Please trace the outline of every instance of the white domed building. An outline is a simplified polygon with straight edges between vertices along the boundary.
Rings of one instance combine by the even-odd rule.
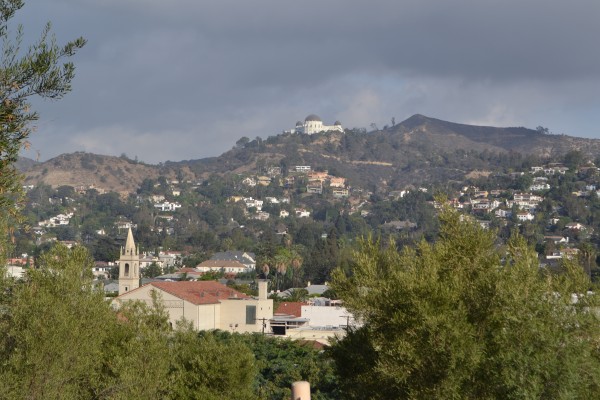
[[[305,118],[304,122],[298,121],[295,128],[286,132],[295,133],[302,133],[311,135],[315,133],[331,131],[335,131],[344,132],[341,124],[338,120],[332,125],[324,125],[320,117],[314,114],[310,114]]]

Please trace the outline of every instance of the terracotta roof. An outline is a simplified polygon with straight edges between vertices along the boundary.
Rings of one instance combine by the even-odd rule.
[[[224,285],[214,281],[183,281],[181,282],[152,282],[151,285],[157,288],[181,299],[197,305],[206,304],[215,304],[220,302],[220,300],[225,300],[234,297],[244,299],[251,298],[245,294],[230,288]]]
[[[296,317],[301,317],[301,308],[303,305],[307,305],[307,303],[301,302],[281,302],[274,314],[279,314],[292,315]]]

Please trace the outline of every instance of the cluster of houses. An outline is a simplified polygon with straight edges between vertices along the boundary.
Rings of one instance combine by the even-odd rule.
[[[217,253],[209,260],[199,264],[195,269],[185,268],[180,270],[170,279],[166,276],[144,282],[140,278],[143,258],[135,244],[131,230],[129,230],[125,246],[120,250],[119,269],[118,296],[111,301],[116,310],[129,300],[152,304],[154,298],[158,297],[169,316],[169,322],[173,327],[181,319],[188,320],[196,330],[220,329],[235,332],[257,332],[313,341],[326,344],[335,336],[341,336],[345,333],[342,328],[355,323],[354,318],[340,303],[320,296],[327,289],[326,285],[309,285],[306,289],[309,294],[316,295],[305,303],[285,303],[276,311],[273,307],[273,301],[268,295],[268,282],[264,280],[257,280],[258,296],[251,296],[231,288],[219,282],[195,280],[201,275],[209,271],[225,270],[234,274],[238,268],[247,271],[255,269],[255,255],[249,252],[233,251]]]
[[[499,218],[511,218],[515,207],[517,208],[516,217],[519,221],[530,221],[535,218],[534,213],[537,206],[545,199],[541,196],[529,193],[522,193],[518,192],[513,194],[511,199],[504,199],[505,191],[499,190],[486,191],[472,186],[471,187],[465,186],[459,194],[463,201],[458,198],[451,199],[450,203],[454,208],[461,209],[466,209],[470,207],[473,213],[477,214],[494,212],[495,216]],[[434,203],[437,209],[442,205]]]
[[[346,185],[346,178],[342,177],[329,176],[328,171],[310,171],[306,173],[308,181],[306,188],[307,193],[316,194],[322,194],[323,190],[324,184],[328,184],[331,189],[334,198],[349,197],[349,189]]]
[[[50,228],[59,226],[63,226],[68,225],[70,221],[73,216],[73,212],[68,212],[70,213],[63,214],[59,214],[46,220],[40,221],[38,224],[39,227],[46,227]]]
[[[245,206],[245,211],[247,215],[252,213],[252,218],[258,220],[267,220],[272,216],[267,212],[263,210],[264,203],[281,205],[290,203],[290,199],[287,197],[265,197],[265,200],[254,199],[253,197],[232,196],[227,200],[232,203],[241,203]],[[310,212],[303,208],[292,208],[292,214],[299,218],[306,218],[310,216]],[[291,213],[285,209],[281,209],[279,212],[279,217],[284,218],[289,217]]]

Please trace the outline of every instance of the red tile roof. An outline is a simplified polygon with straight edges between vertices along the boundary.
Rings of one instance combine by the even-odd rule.
[[[301,317],[301,308],[303,305],[307,305],[307,303],[301,302],[281,302],[274,314],[292,315],[296,317]]]
[[[241,292],[237,291],[215,281],[182,281],[180,282],[151,282],[150,285],[181,299],[197,305],[206,304],[215,304],[220,302],[220,300],[225,300],[231,298],[238,298],[245,299],[251,297]]]

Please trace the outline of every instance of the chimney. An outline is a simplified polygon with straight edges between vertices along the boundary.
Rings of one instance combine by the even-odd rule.
[[[292,384],[292,395],[291,400],[310,400],[311,397],[310,392],[310,386],[309,382],[305,381],[297,381]]]
[[[267,298],[267,288],[268,280],[264,280],[260,279],[262,280],[258,280],[258,299],[261,300],[266,300]]]

